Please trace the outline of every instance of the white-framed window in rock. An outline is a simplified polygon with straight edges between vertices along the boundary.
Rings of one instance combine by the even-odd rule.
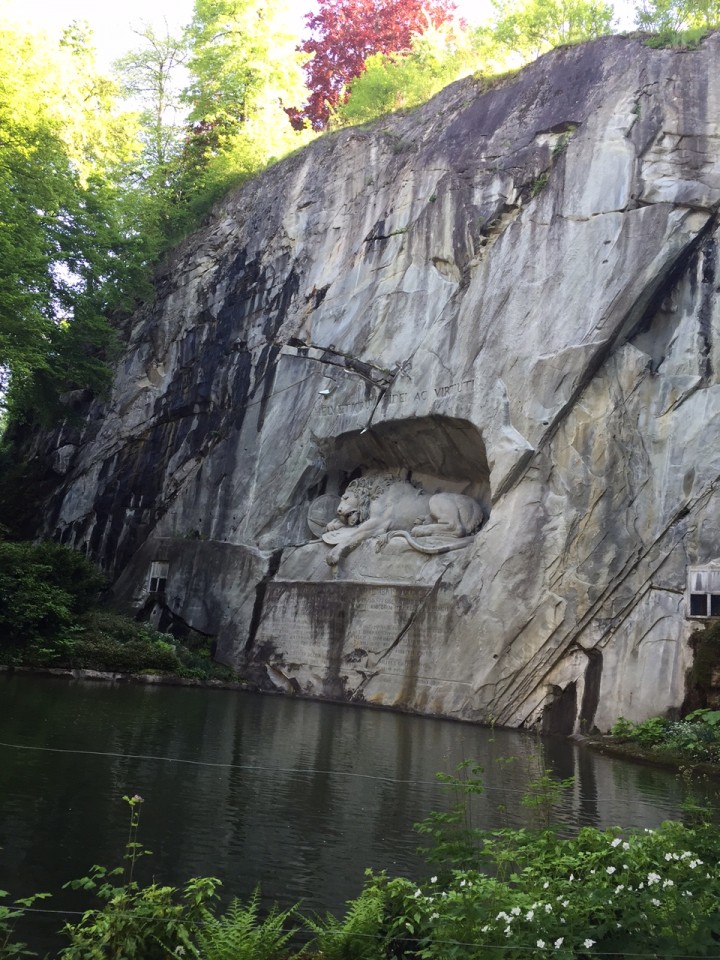
[[[153,562],[150,567],[148,589],[150,593],[160,593],[164,592],[166,586],[168,574],[168,562]]]
[[[686,617],[696,619],[720,618],[720,560],[714,560],[705,565],[688,568],[686,599]]]

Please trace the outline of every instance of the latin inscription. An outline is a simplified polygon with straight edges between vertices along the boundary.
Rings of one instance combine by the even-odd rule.
[[[416,404],[430,399],[434,400],[462,394],[472,394],[475,390],[475,379],[459,379],[427,389],[409,389],[391,392],[388,398],[383,400],[381,404],[382,409],[390,409],[412,403]],[[353,400],[342,402],[334,402],[328,399],[321,401],[318,410],[319,414],[324,417],[353,416],[370,415],[377,403],[377,397],[367,398],[363,395]]]

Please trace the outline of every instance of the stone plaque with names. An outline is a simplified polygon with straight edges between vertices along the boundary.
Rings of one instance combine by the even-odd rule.
[[[300,692],[336,698],[352,696],[366,678],[380,674],[393,674],[401,684],[410,664],[417,669],[410,636],[421,614],[432,600],[428,586],[386,585],[340,582],[321,583],[277,582],[268,584],[263,613],[255,641],[257,655],[290,680],[296,680]]]

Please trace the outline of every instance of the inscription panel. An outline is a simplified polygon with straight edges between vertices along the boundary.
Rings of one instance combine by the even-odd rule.
[[[402,677],[412,665],[413,646],[403,631],[428,596],[428,587],[376,585],[343,582],[325,583],[274,582],[268,585],[263,614],[256,637],[255,648],[263,659],[282,670],[286,676],[297,678],[304,692],[330,696],[350,695],[370,675],[384,674]],[[308,679],[309,672],[315,676],[315,682]]]
[[[384,410],[401,408],[409,404],[415,405],[428,400],[436,400],[461,394],[473,394],[475,390],[475,379],[458,377],[448,382],[442,383],[431,388],[409,385],[391,390],[382,401],[381,405]],[[322,399],[318,402],[317,411],[321,417],[357,416],[370,415],[376,407],[378,399],[375,395],[368,397],[363,392],[350,399]]]

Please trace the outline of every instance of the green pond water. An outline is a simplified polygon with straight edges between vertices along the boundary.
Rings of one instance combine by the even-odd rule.
[[[128,809],[121,797],[139,793],[143,798],[140,838],[154,855],[142,862],[143,877],[177,885],[194,875],[211,875],[222,879],[224,896],[247,896],[259,882],[264,900],[285,906],[301,901],[306,911],[342,910],[344,902],[359,892],[366,867],[422,877],[429,872],[417,850],[421,840],[412,825],[452,799],[434,777],[437,771],[452,772],[461,760],[476,759],[485,769],[486,793],[477,800],[478,821],[485,827],[528,825],[530,814],[521,802],[528,780],[538,775],[541,763],[550,764],[559,777],[576,777],[575,785],[565,795],[555,818],[571,830],[579,825],[649,827],[679,815],[688,790],[672,773],[601,756],[568,741],[349,706],[224,691],[0,676],[0,887],[17,896],[49,890],[54,898],[39,905],[48,910],[78,910],[93,904],[88,895],[61,890],[62,884],[86,873],[91,864],[120,864],[127,833]],[[55,948],[62,914],[30,915],[21,933],[38,949]]]

